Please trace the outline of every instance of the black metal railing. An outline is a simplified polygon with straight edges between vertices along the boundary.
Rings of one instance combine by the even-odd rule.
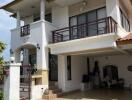
[[[20,36],[23,37],[29,35],[30,35],[30,25],[29,24],[21,27],[21,32]]]
[[[108,17],[100,19],[97,20],[82,24],[72,26],[60,29],[53,31],[52,37],[53,41],[53,43],[61,42],[66,41],[77,39],[88,37],[93,36],[104,34],[111,33],[116,33],[117,31],[117,24],[115,20],[111,17]]]

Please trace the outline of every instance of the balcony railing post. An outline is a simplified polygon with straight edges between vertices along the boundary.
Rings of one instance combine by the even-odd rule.
[[[54,44],[55,42],[55,33],[56,32],[52,31],[52,40]]]
[[[21,31],[19,32],[21,32],[20,36],[22,37],[25,36],[30,35],[30,25],[29,24],[21,27]]]

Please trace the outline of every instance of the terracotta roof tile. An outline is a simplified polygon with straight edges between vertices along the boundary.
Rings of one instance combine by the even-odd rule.
[[[123,38],[118,39],[117,42],[125,41],[132,40],[132,33],[129,34]]]

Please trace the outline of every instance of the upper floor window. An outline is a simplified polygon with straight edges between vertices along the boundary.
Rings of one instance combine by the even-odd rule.
[[[129,32],[130,30],[130,24],[128,19],[125,15],[121,9],[120,8],[120,12],[121,24],[124,29]]]
[[[45,20],[52,23],[52,14],[50,13],[45,15]],[[34,15],[33,18],[34,23],[35,21],[39,21],[40,19],[40,15],[38,14],[39,15]]]

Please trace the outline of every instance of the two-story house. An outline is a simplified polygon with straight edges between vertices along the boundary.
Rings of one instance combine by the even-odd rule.
[[[7,11],[12,13],[11,17],[17,18],[16,28],[11,30],[11,56],[14,56],[16,62],[22,62],[23,66],[31,64],[30,65],[38,70],[32,75],[32,79],[31,92],[32,98],[41,98],[44,91],[53,87],[53,85],[57,87],[63,91],[61,92],[68,92],[77,90],[82,89],[83,86],[82,83],[88,83],[88,88],[93,89],[96,87],[107,87],[118,86],[126,88],[132,88],[132,60],[131,62],[132,56],[132,38],[131,34],[132,28],[132,0],[15,0],[1,7],[3,9]],[[22,72],[24,74],[26,70]],[[24,68],[20,70],[24,70]],[[24,23],[24,25],[21,24]]]

